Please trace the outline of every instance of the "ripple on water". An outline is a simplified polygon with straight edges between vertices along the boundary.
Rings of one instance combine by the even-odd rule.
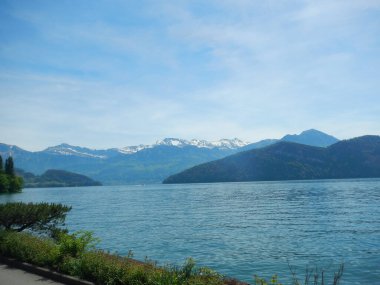
[[[188,257],[194,257],[199,264],[209,266],[225,274],[251,282],[254,273],[264,276],[269,276],[276,272],[284,282],[290,276],[288,262],[301,274],[307,266],[325,268],[332,277],[332,270],[337,269],[340,262],[345,262],[344,284],[376,284],[380,278],[380,179],[365,179],[363,180],[340,180],[242,183],[199,184],[185,185],[161,185],[71,188],[25,189],[22,194],[0,196],[0,202],[15,201],[37,201],[60,202],[74,207],[67,217],[67,225],[72,230],[86,229],[94,231],[96,236],[102,239],[100,247],[126,255],[129,250],[133,250],[136,258],[144,259],[146,255],[162,264],[169,262],[180,264]]]

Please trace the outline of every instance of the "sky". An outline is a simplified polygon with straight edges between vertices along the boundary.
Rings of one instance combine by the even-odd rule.
[[[40,150],[63,142],[98,149],[153,143],[166,137],[214,140],[237,137],[245,141],[253,142],[267,138],[276,138],[314,128],[344,139],[367,134],[380,135],[380,0],[288,0],[214,0],[174,1],[170,0],[132,1],[128,0],[90,1],[81,0],[39,1],[0,0],[0,142],[17,145],[28,150]]]

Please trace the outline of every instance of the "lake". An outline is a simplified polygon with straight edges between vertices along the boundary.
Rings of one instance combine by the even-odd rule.
[[[24,189],[24,193],[0,196],[0,203],[11,201],[36,202],[40,201],[64,203],[73,207],[67,218],[67,226],[72,231],[83,229],[93,231],[101,240],[100,247],[125,256],[132,249],[135,258],[143,260],[146,256],[163,264],[182,264],[187,257],[193,257],[198,265],[207,266],[227,275],[251,282],[254,273],[267,278],[277,272],[281,281],[286,282],[290,276],[288,262],[302,279],[305,268],[323,268],[328,272],[329,284],[333,273],[343,261],[345,266],[342,284],[380,284],[380,179],[362,179],[358,180],[331,180],[235,183],[168,185],[114,186],[69,188]]]

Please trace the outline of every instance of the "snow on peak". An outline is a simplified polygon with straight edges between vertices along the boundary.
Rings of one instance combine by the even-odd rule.
[[[206,148],[235,149],[246,145],[250,143],[248,143],[236,138],[232,139],[222,139],[218,141],[214,141],[210,142],[205,140],[193,139],[189,141],[187,140],[175,138],[164,138],[166,139],[156,141],[156,143],[151,145],[145,145],[141,144],[136,146],[129,146],[122,148],[117,149],[118,152],[124,154],[132,154],[140,151],[145,149],[152,148],[159,146],[165,146],[178,147],[180,148],[188,146],[194,146],[200,148]]]
[[[182,147],[190,144],[189,143],[189,142],[185,140],[181,139],[173,138],[166,138],[163,140],[158,141],[157,140],[156,145],[162,145],[171,146]]]
[[[93,158],[99,158],[103,159],[108,157],[107,156],[98,154],[99,151],[81,147],[68,145],[70,144],[68,144],[64,143],[59,145],[47,148],[44,152],[48,152],[61,155],[74,156],[86,157]]]
[[[234,149],[245,146],[246,145],[250,143],[246,142],[245,142],[237,138],[233,138],[235,139],[222,139],[218,141],[212,142],[211,143],[216,147],[225,148]]]
[[[129,146],[121,148],[102,150],[98,150],[81,147],[77,146],[73,146],[65,143],[55,146],[47,148],[45,151],[51,153],[59,155],[74,156],[103,159],[119,154],[123,154],[128,155],[136,153],[142,150],[156,147],[161,146],[166,146],[182,148],[182,147],[191,146],[201,148],[206,148],[213,149],[211,148],[228,149],[236,149],[249,144],[236,138],[232,139],[222,139],[218,141],[209,141],[196,139],[188,140],[181,139],[175,138],[167,138],[158,141],[154,144],[150,145],[145,145],[141,144],[136,146]]]
[[[154,146],[150,145],[145,145],[141,144],[137,146],[128,146],[123,148],[117,149],[118,151],[119,152],[123,154],[132,154],[147,148],[151,148]]]

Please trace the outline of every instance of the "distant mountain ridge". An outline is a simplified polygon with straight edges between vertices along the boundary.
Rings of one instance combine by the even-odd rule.
[[[25,188],[31,188],[54,187],[70,187],[93,186],[101,186],[101,183],[93,180],[86,176],[62,170],[49,169],[41,175],[37,176],[31,173],[24,171],[20,169],[15,170],[23,179]]]
[[[43,152],[55,154],[66,155],[70,155],[82,157],[88,157],[105,159],[119,154],[132,154],[141,151],[145,149],[149,149],[154,148],[158,146],[170,146],[182,148],[183,147],[192,146],[200,148],[207,148],[232,149],[236,149],[244,146],[250,144],[247,142],[245,142],[237,138],[231,139],[222,139],[218,141],[212,141],[193,139],[189,141],[187,140],[175,138],[167,138],[158,141],[154,144],[150,145],[145,145],[141,144],[136,146],[129,146],[121,148],[113,148],[102,150],[97,150],[84,147],[77,146],[73,146],[65,143],[45,149]]]
[[[287,135],[282,138],[281,141],[293,142],[312,146],[327,147],[339,141],[338,139],[330,135],[324,133],[320,131],[313,129],[309,129],[311,130],[303,131],[301,134],[297,135]]]
[[[284,141],[280,141],[272,145],[259,149],[250,150],[238,153],[221,159],[196,166],[177,174],[170,176],[163,183],[198,183],[221,182],[258,181],[315,179],[356,178],[371,178],[380,177],[380,136],[368,136],[370,135],[338,142],[325,148]]]
[[[286,135],[280,139],[267,139],[259,141],[254,143],[248,144],[240,149],[241,151],[260,148],[265,147],[280,141],[294,142],[296,143],[314,146],[323,147],[327,147],[339,141],[340,140],[335,137],[314,129],[310,129],[300,133],[299,135],[295,134],[291,135],[290,134]]]
[[[267,146],[279,141],[273,138],[250,144],[239,139],[223,139],[216,141],[210,141],[194,139],[188,140],[173,138],[167,138],[150,145],[141,145],[99,150],[70,145],[66,143],[55,146],[49,147],[42,151],[33,152],[27,151],[15,146],[0,144],[0,154],[4,157],[11,155],[17,160],[17,165],[26,171],[39,175],[49,169],[60,169],[85,175],[106,184],[155,183],[161,182],[164,178],[196,165],[225,157],[238,152]],[[330,135],[317,131],[317,135],[314,139],[318,145],[318,137],[325,137]],[[301,141],[310,130],[302,133],[295,138]]]

